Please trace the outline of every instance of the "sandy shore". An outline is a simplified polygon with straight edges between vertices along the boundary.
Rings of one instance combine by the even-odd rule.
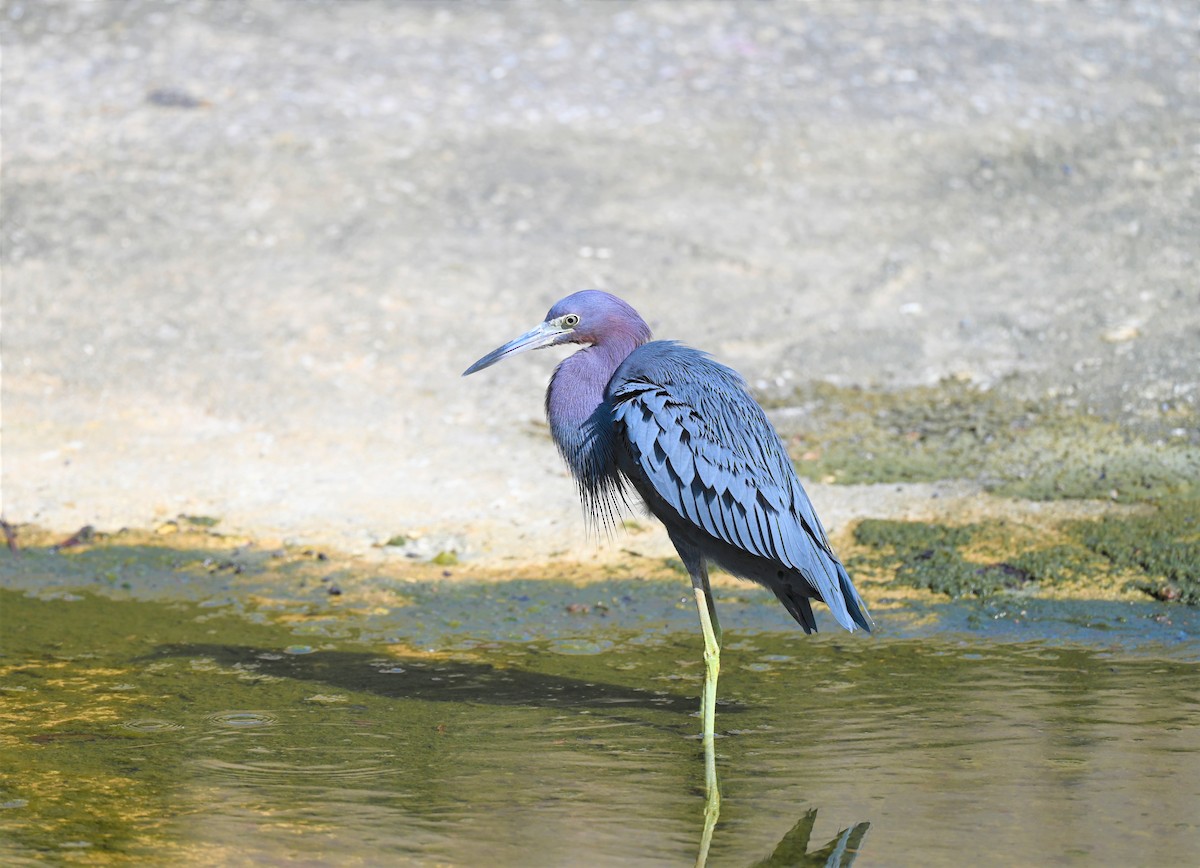
[[[552,352],[522,358],[463,381],[458,374],[479,355],[539,321],[554,299],[583,286],[603,286],[631,300],[658,333],[707,349],[743,372],[762,396],[780,396],[812,380],[886,390],[957,377],[987,388],[998,384],[1152,430],[1196,409],[1200,324],[1195,258],[1200,230],[1200,42],[1193,4],[864,5],[824,2],[793,9],[757,4],[258,3],[6,3],[3,8],[3,517],[54,529],[151,527],[180,513],[218,517],[226,530],[326,543],[356,553],[403,534],[415,555],[447,550],[482,561],[620,553],[586,537],[572,485],[551,446],[540,410]],[[932,487],[812,485],[812,498],[835,531],[857,517],[921,515]],[[977,486],[939,482],[939,511],[980,502]],[[641,550],[670,552],[653,531],[636,540]]]

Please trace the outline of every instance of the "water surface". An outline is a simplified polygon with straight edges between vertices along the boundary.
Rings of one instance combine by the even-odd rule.
[[[352,630],[247,618],[248,608],[62,591],[0,591],[4,777],[0,794],[0,857],[4,862],[149,860],[185,864],[360,863],[552,865],[689,864],[696,859],[703,823],[703,769],[698,738],[699,638],[677,588],[534,584],[538,587],[492,585],[469,602],[470,586],[411,592],[416,605]],[[1188,864],[1200,846],[1200,691],[1193,620],[1178,606],[1080,612],[1025,602],[951,607],[936,618],[916,606],[883,613],[878,637],[828,633],[805,638],[752,596],[721,609],[727,631],[717,723],[722,806],[708,864],[824,864],[835,847],[860,864]],[[542,617],[509,615],[542,605]]]

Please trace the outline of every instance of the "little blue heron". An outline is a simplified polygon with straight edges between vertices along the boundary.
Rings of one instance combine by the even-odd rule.
[[[709,562],[770,589],[807,634],[817,630],[810,599],[822,600],[845,629],[872,629],[866,607],[836,555],[776,431],[737,373],[698,351],[672,341],[651,341],[651,329],[630,305],[608,292],[584,289],[556,302],[540,325],[481,358],[463,373],[467,376],[523,351],[570,343],[585,345],[558,365],[549,383],[545,406],[553,438],[576,481],[587,513],[598,523],[613,523],[630,485],[664,526],[691,578],[704,637],[705,682],[701,708],[704,746],[711,757],[721,634],[707,575]]]

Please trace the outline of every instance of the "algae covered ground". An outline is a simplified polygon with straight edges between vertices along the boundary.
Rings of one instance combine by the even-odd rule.
[[[1160,600],[1200,605],[1200,505],[1195,501],[1168,501],[1145,513],[1055,523],[1034,528],[1003,519],[961,525],[870,519],[858,523],[853,538],[862,550],[850,563],[861,570],[894,575],[894,582],[954,596],[985,595],[1007,591],[1031,593],[1073,590],[1100,599],[1132,588]]]
[[[935,385],[883,392],[816,383],[767,402],[776,410],[775,421],[787,438],[799,472],[807,478],[843,483],[917,482],[960,478],[973,480],[998,495],[1039,500],[1086,498],[1138,501],[1180,496],[1200,498],[1200,415],[1190,401],[1163,401],[1152,415],[1118,421],[1059,400],[1027,397],[1015,382],[986,389],[951,378]]]
[[[981,516],[962,517],[946,511],[934,521],[866,517],[855,523],[848,546],[850,564],[855,570],[888,582],[955,596],[1005,593],[1111,598],[1134,590],[1164,601],[1200,604],[1200,425],[1191,404],[1164,402],[1154,416],[1120,423],[1047,399],[1021,398],[1011,384],[986,390],[952,379],[938,385],[883,393],[817,384],[770,403],[801,475],[832,483],[877,484],[967,480],[993,497]],[[1086,501],[1094,503],[1093,516],[1085,519],[1058,517],[1056,507]],[[1023,502],[1048,502],[1031,520],[1014,506]]]

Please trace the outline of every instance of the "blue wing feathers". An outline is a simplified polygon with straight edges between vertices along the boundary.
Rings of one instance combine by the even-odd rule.
[[[751,527],[751,531],[755,538],[758,553],[770,553],[778,551],[772,545],[769,531],[767,525],[767,517],[763,510],[757,506],[749,513],[748,520]],[[778,553],[783,554],[783,550]]]
[[[644,455],[652,455],[655,450],[660,429],[657,422],[652,415],[648,415],[642,424],[628,430],[635,435],[640,452]]]
[[[675,484],[678,486],[680,501],[684,508],[684,513],[694,526],[703,527],[699,517],[694,499],[691,495],[690,489],[686,489],[678,480]]]
[[[833,554],[823,529],[776,432],[737,374],[701,353],[672,342],[658,341],[643,345],[628,357],[610,381],[608,398],[619,443],[624,443],[641,474],[665,502],[693,527],[740,550],[776,562],[801,575],[845,628],[871,628],[865,607],[843,566]],[[804,592],[786,593],[773,586],[786,608],[806,630],[816,628]]]
[[[725,532],[720,516],[720,509],[717,499],[717,493],[699,477],[695,486],[699,489],[707,518],[706,528],[711,527],[711,533],[720,539]]]
[[[837,563],[837,570],[841,589],[849,615],[857,625],[866,631],[871,633],[872,627],[870,618],[866,611],[865,603],[853,585],[849,576],[842,564]]]
[[[729,496],[727,503],[727,510],[724,514],[732,519],[734,526],[734,539],[729,541],[743,549],[749,551],[754,551],[752,539],[747,520],[747,515],[741,504],[736,498]]]
[[[668,453],[672,467],[684,488],[690,488],[694,475],[693,457],[683,436],[678,436],[684,432],[677,431],[663,432],[668,441]]]
[[[696,503],[702,527],[711,535],[719,537],[720,533],[711,508],[712,492],[704,486],[703,482],[697,478],[693,483],[691,489],[692,496]]]

